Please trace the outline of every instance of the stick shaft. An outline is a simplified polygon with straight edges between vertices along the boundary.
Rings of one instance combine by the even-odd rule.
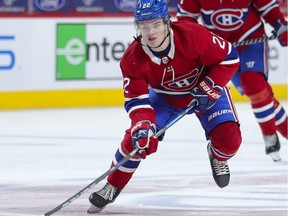
[[[244,41],[234,42],[233,45],[236,46],[249,45],[258,43],[262,43],[268,41],[273,40],[277,38],[277,35],[271,35],[273,36],[265,37],[267,36],[258,38],[245,40]]]
[[[63,208],[71,203],[94,186],[100,182],[110,174],[115,171],[121,166],[125,163],[138,152],[138,149],[134,149],[133,151],[124,158],[118,163],[114,166],[112,167],[96,179],[88,185],[71,197],[53,209],[48,212],[43,215],[45,216],[49,216],[57,212]]]
[[[100,182],[107,177],[107,176],[115,171],[121,166],[125,163],[136,154],[139,150],[140,149],[135,149],[127,155],[123,159],[108,170],[88,185],[82,189],[74,195],[53,209],[44,214],[44,216],[48,216],[52,215],[71,203],[94,186]],[[196,102],[192,102],[191,106],[190,106],[164,126],[164,127],[155,134],[156,139],[157,138],[161,135],[168,129],[183,117],[196,105]]]

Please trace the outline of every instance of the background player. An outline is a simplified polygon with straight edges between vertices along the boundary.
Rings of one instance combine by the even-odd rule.
[[[201,24],[171,22],[168,13],[168,9],[164,0],[139,0],[134,14],[137,33],[137,38],[128,48],[122,58],[120,65],[122,71],[125,102],[125,108],[131,120],[131,127],[126,130],[123,140],[115,155],[112,166],[120,161],[136,147],[140,149],[139,154],[132,158],[117,170],[108,176],[108,181],[102,189],[91,194],[89,200],[91,204],[87,213],[96,213],[100,211],[108,204],[113,202],[131,178],[141,162],[148,155],[157,151],[158,139],[154,137],[155,132],[163,127],[172,119],[192,104],[196,100],[198,105],[193,109],[206,133],[206,137],[209,141],[207,149],[214,179],[219,188],[229,185],[230,173],[227,161],[236,154],[242,140],[238,121],[230,94],[226,85],[235,73],[239,65],[239,58],[237,49],[228,42],[206,30]]]
[[[201,0],[179,0],[177,17],[179,21],[191,21],[197,23],[198,18],[201,16],[203,24],[206,28],[232,43],[253,38],[259,38],[265,35],[264,25],[262,18],[274,28],[273,34],[279,36],[278,40],[282,46],[287,46],[287,23],[280,11],[278,2],[274,0],[213,0],[209,1]],[[238,48],[240,59],[240,65],[239,70],[231,80],[241,94],[245,94],[249,98],[253,112],[260,127],[264,138],[266,154],[270,155],[275,162],[281,160],[279,153],[280,147],[277,131],[284,137],[288,139],[287,124],[287,116],[284,109],[279,102],[274,96],[273,91],[268,82],[268,42],[244,46],[239,46]]]

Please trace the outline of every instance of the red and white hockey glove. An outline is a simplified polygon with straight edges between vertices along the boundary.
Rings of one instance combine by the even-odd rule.
[[[205,76],[203,80],[198,84],[198,86],[193,89],[191,93],[193,97],[193,98],[197,100],[197,104],[194,109],[198,114],[200,114],[204,112],[214,106],[217,101],[221,96],[223,89],[222,87],[215,85],[213,80],[210,77],[206,76]]]
[[[156,132],[156,126],[149,121],[148,120],[144,120],[144,121],[137,122],[133,127],[131,131],[132,141],[133,147],[139,149],[139,156],[140,156],[144,159],[145,159],[147,155],[151,154],[157,151],[158,145],[158,139],[154,136]]]
[[[275,35],[278,36],[278,40],[282,47],[283,46],[287,46],[288,29],[288,22],[284,19],[279,19],[278,21],[277,19],[276,25],[275,23],[274,30],[271,32]]]

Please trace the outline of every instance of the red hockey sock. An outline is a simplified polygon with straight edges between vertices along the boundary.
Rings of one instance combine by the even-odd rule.
[[[131,178],[133,174],[134,173],[129,173],[123,172],[119,170],[114,171],[112,174],[111,173],[108,177],[108,182],[115,187],[120,188],[124,188],[127,183],[128,183]],[[113,162],[111,166],[111,167],[114,166]]]
[[[274,107],[276,118],[276,126],[277,130],[283,137],[288,138],[288,133],[287,129],[288,125],[287,115],[284,109],[280,103],[279,102],[279,101],[274,98]]]
[[[277,131],[284,137],[288,139],[288,135],[287,126],[288,124],[287,117],[286,117],[284,122],[276,126],[277,127]]]
[[[242,73],[240,78],[243,89],[245,93],[249,99],[255,116],[260,127],[263,135],[271,135],[276,132],[275,119],[273,96],[273,92],[271,86],[267,82],[263,74],[258,72],[246,72]]]
[[[139,165],[141,161],[141,157],[135,155],[134,157],[130,159],[115,171],[108,176],[108,181],[112,186],[120,188],[123,188],[129,181]],[[115,158],[111,165],[111,167],[115,165],[114,163],[118,163],[128,154],[133,151],[133,147],[130,132],[130,130],[127,130],[123,140],[122,139],[121,145],[115,154]]]

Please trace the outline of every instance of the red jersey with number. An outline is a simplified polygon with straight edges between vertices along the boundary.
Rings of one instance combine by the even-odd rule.
[[[174,106],[178,108],[186,108],[193,98],[190,93],[193,88],[202,80],[204,76],[209,76],[217,85],[222,86],[227,84],[238,68],[239,62],[238,52],[229,42],[219,37],[208,31],[201,25],[190,22],[173,22],[171,27],[170,34],[171,47],[168,54],[160,57],[156,57],[147,46],[143,46],[135,41],[131,44],[124,54],[120,63],[123,76],[123,82],[125,101],[125,108],[134,123],[144,119],[155,122],[155,116],[149,100],[149,87],[152,87],[157,93],[161,94]]]

